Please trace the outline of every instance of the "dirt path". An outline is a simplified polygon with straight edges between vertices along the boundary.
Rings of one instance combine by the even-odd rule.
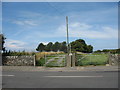
[[[52,63],[51,62],[56,60],[56,64],[61,65],[61,64],[65,57],[65,55],[57,55],[57,56],[52,58],[48,60],[47,60],[46,64]]]

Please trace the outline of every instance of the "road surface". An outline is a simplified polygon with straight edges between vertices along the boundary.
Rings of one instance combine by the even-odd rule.
[[[38,71],[34,72],[28,71],[3,71],[3,76],[2,74],[3,81],[2,86],[3,84],[3,88],[118,88],[118,72],[116,71],[68,71],[70,72],[62,71]]]

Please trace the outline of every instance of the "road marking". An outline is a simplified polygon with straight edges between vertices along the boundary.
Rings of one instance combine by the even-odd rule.
[[[6,76],[11,77],[16,75],[0,75],[1,76]]]
[[[69,77],[67,78],[79,77],[84,77],[82,78],[87,77],[104,77],[102,76],[43,76],[46,77],[58,77],[63,78],[61,77],[65,78]]]

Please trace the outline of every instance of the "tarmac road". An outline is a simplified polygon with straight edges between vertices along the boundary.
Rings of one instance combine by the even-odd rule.
[[[62,71],[38,71],[34,72],[28,71],[3,71],[3,77],[2,75],[3,84],[2,82],[3,88],[118,88],[118,72],[116,71],[90,71],[68,71],[70,72]]]

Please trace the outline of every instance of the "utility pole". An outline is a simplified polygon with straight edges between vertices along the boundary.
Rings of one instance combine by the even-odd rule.
[[[66,24],[67,36],[67,52],[69,56],[69,42],[68,29],[68,16],[66,16]]]

